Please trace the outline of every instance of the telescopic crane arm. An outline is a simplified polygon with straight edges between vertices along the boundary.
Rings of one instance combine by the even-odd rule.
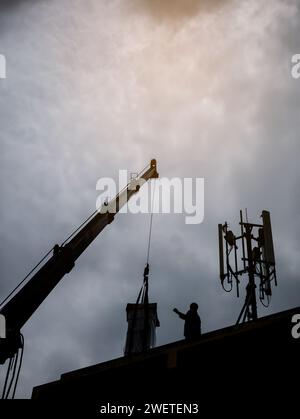
[[[30,279],[3,307],[0,312],[5,317],[6,325],[6,339],[0,339],[0,363],[4,363],[7,359],[12,357],[21,345],[20,330],[63,277],[72,270],[76,261],[79,257],[107,225],[111,223],[118,212],[139,189],[142,184],[152,178],[158,178],[156,164],[156,160],[152,159],[150,163],[150,167],[143,172],[138,178],[132,179],[125,189],[118,194],[113,200],[105,204],[106,208],[106,212],[102,211],[97,212],[65,245],[61,246],[55,245],[52,256],[46,262]]]

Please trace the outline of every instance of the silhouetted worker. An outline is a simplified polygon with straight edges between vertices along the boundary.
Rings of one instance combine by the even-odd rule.
[[[184,330],[184,334],[185,338],[190,340],[199,338],[201,335],[201,320],[197,312],[198,308],[198,306],[195,302],[190,305],[190,309],[186,314],[182,313],[176,308],[175,307],[173,311],[182,319],[185,320]]]

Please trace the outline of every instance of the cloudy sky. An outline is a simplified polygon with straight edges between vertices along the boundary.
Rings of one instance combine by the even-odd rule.
[[[161,325],[157,335],[158,345],[182,339],[183,324],[171,310],[175,306],[184,311],[193,300],[198,301],[204,332],[234,324],[244,300],[222,290],[218,276],[217,224],[226,220],[237,230],[239,209],[247,207],[249,220],[257,223],[262,209],[271,211],[279,282],[268,310],[259,305],[259,315],[266,315],[300,304],[299,257],[299,137],[300,81],[291,78],[291,56],[300,52],[300,0],[248,0],[243,2],[236,0],[43,0],[6,1],[0,3],[0,53],[5,55],[7,63],[7,79],[0,79],[0,204],[1,270],[0,295],[2,300],[53,244],[60,243],[95,209],[97,180],[102,177],[117,178],[119,168],[137,172],[155,156],[161,177],[203,177],[205,181],[205,218],[203,224],[186,226],[183,215],[154,215],[151,256],[150,300],[157,303]],[[134,302],[141,284],[146,255],[149,216],[121,214],[96,240],[78,261],[73,271],[65,277],[24,327],[25,347],[24,363],[18,391],[18,397],[30,397],[32,387],[58,378],[64,372],[122,356],[126,330],[125,309],[127,302]]]

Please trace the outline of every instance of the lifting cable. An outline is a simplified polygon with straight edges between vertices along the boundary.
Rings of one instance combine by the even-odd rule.
[[[148,295],[148,287],[149,265],[151,243],[153,224],[154,203],[156,183],[154,179],[154,186],[152,191],[151,200],[151,206],[150,221],[148,237],[146,256],[146,265],[144,269],[143,278],[143,283],[138,295],[135,305],[132,321],[132,328],[131,332],[129,336],[129,343],[128,348],[129,346],[128,354],[131,355],[131,351],[133,342],[133,336],[132,336],[134,329],[136,321],[137,311],[139,303],[144,305],[145,316],[144,318],[145,326],[143,342],[144,348],[146,348],[147,339],[148,335],[147,331],[148,327],[148,306],[149,302]]]
[[[151,244],[152,233],[153,221],[154,206],[155,190],[156,182],[154,182],[154,186],[152,195],[151,204],[151,212],[150,219],[149,234],[148,241],[147,254],[146,265],[149,264],[149,260]]]
[[[151,245],[152,234],[153,224],[154,204],[155,192],[156,183],[154,179],[154,186],[152,191],[151,200],[151,207],[150,220],[148,238],[147,248],[146,255],[146,264],[144,269],[143,280],[143,284],[139,294],[137,300],[136,304],[138,304],[141,296],[143,297],[141,301],[143,304],[146,300],[148,303],[148,284],[149,268],[149,264]]]

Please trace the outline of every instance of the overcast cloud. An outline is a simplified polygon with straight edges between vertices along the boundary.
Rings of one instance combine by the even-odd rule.
[[[262,209],[271,211],[279,283],[268,310],[259,305],[259,314],[263,315],[300,305],[299,264],[299,134],[300,82],[291,77],[291,56],[300,52],[300,0],[197,1],[193,0],[160,1],[156,0],[62,0],[22,1],[1,1],[0,10],[0,51],[7,59],[7,78],[0,81],[0,200],[1,271],[0,294],[3,299],[53,244],[61,242],[94,210],[97,196],[96,183],[101,176],[117,178],[119,169],[138,171],[155,156],[161,177],[205,177],[205,219],[201,225],[185,225],[183,215],[155,215],[151,254],[150,299],[157,302],[161,324],[157,338],[158,345],[182,339],[183,323],[171,312],[174,306],[184,311],[193,300],[199,302],[204,332],[234,324],[244,300],[223,292],[218,277],[217,223],[227,220],[238,229],[239,209],[247,207],[250,220],[257,221]],[[58,378],[64,372],[122,356],[126,330],[125,309],[127,302],[134,302],[141,284],[146,252],[149,216],[120,214],[77,262],[74,270],[61,281],[24,328],[25,342],[24,363],[18,391],[18,397],[30,397],[32,387]]]

